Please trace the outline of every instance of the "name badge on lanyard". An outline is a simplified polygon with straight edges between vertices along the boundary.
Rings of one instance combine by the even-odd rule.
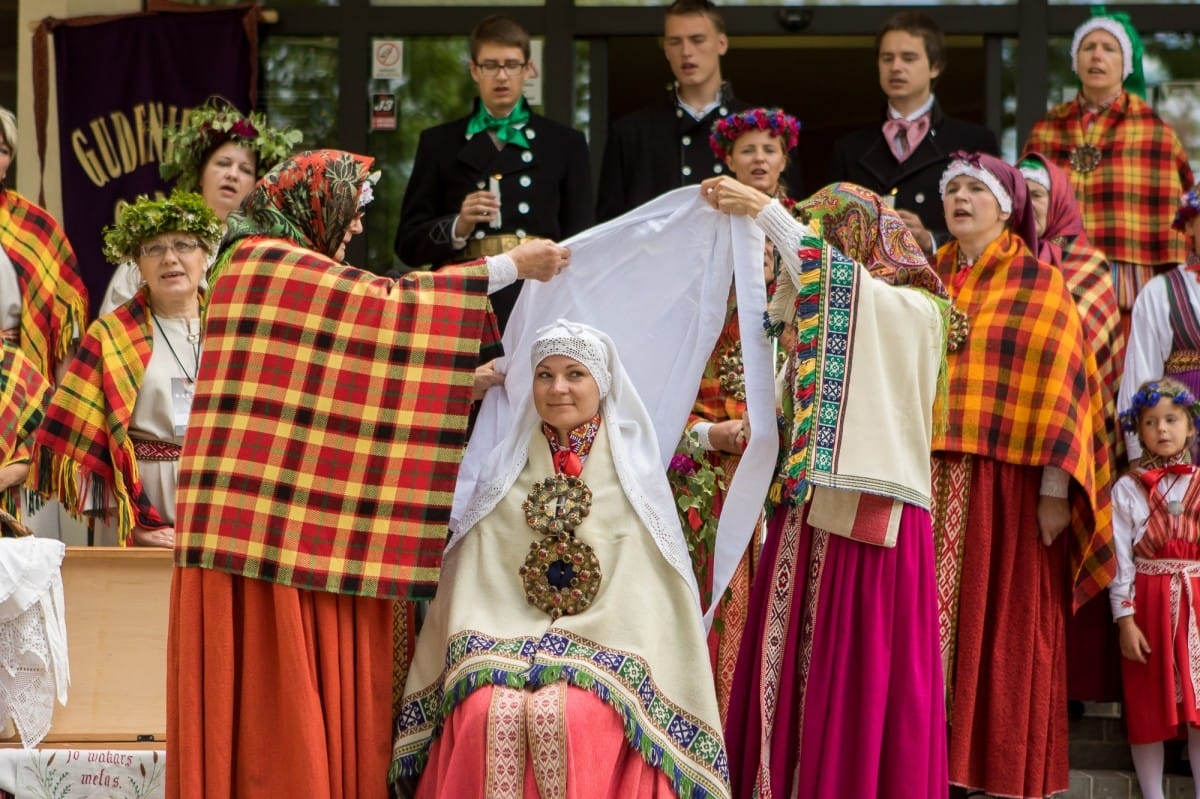
[[[194,396],[194,381],[177,378],[171,378],[171,390],[174,430],[177,437],[185,434]]]

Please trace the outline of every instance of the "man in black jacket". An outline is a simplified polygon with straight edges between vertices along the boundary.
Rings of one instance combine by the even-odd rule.
[[[889,18],[877,36],[876,45],[880,84],[889,101],[881,124],[850,133],[835,142],[831,172],[833,180],[857,183],[890,198],[923,249],[930,255],[948,238],[938,183],[953,151],[962,150],[1000,154],[995,134],[983,126],[947,117],[939,107],[931,89],[945,67],[945,40],[942,31],[928,15],[918,12],[901,12]]]
[[[518,23],[504,15],[492,15],[480,22],[470,34],[470,74],[480,90],[471,115],[422,131],[411,177],[404,196],[394,251],[409,266],[431,265],[435,267],[504,253],[531,235],[558,241],[591,226],[594,221],[589,159],[585,137],[578,131],[531,112],[521,90],[531,72],[529,35]],[[490,296],[501,330],[505,327],[520,288],[520,281]]]
[[[675,188],[696,183],[725,171],[725,167],[711,151],[708,141],[714,122],[728,114],[744,110],[750,105],[734,98],[727,83],[722,80],[720,60],[729,46],[722,17],[709,0],[676,0],[665,11],[663,48],[675,78],[675,87],[662,101],[638,110],[614,122],[609,132],[600,175],[597,217],[604,222]]]

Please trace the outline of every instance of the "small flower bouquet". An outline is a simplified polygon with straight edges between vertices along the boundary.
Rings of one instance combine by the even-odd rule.
[[[710,459],[694,433],[688,431],[684,435],[668,467],[667,474],[675,498],[677,510],[692,559],[702,597],[706,605],[711,591],[711,561],[718,524],[718,514],[713,510],[717,495],[725,491],[726,487],[724,470]]]

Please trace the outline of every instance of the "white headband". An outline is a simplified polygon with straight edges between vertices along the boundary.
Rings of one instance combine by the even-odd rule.
[[[954,178],[961,175],[966,175],[974,178],[985,184],[994,195],[1003,213],[1012,213],[1012,199],[996,177],[990,172],[981,168],[975,167],[963,160],[955,160],[948,166],[941,179],[939,186],[940,195],[944,198],[947,185]]]
[[[536,331],[538,335],[531,348],[531,364],[534,369],[545,359],[553,355],[563,355],[576,361],[587,367],[598,387],[601,398],[606,397],[611,387],[612,379],[607,360],[607,350],[602,341],[585,325],[560,319],[556,323]]]
[[[1051,184],[1048,170],[1040,166],[1026,166],[1020,166],[1020,171],[1023,177],[1040,185],[1048,191],[1051,189]]]
[[[1121,49],[1123,58],[1122,81],[1133,72],[1133,48],[1128,34],[1123,25],[1115,19],[1102,17],[1093,17],[1086,21],[1076,29],[1071,46],[1072,68],[1075,74],[1079,75],[1078,58],[1078,52],[1084,38],[1094,30],[1103,29],[1115,37]]]

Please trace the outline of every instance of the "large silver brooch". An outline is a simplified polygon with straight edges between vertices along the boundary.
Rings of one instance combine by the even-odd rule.
[[[559,474],[535,483],[522,506],[528,524],[536,532],[544,534],[542,538],[532,543],[524,564],[519,570],[528,602],[549,615],[553,619],[582,612],[593,602],[598,592],[602,576],[597,556],[591,547],[574,536],[573,532],[590,512],[592,493],[585,483],[577,477]]]
[[[1068,161],[1073,170],[1079,173],[1087,173],[1095,169],[1101,163],[1101,152],[1099,148],[1091,144],[1077,144],[1069,154]]]
[[[739,343],[735,343],[726,349],[719,358],[717,363],[719,384],[726,395],[740,402],[746,400],[744,370],[742,349]]]

